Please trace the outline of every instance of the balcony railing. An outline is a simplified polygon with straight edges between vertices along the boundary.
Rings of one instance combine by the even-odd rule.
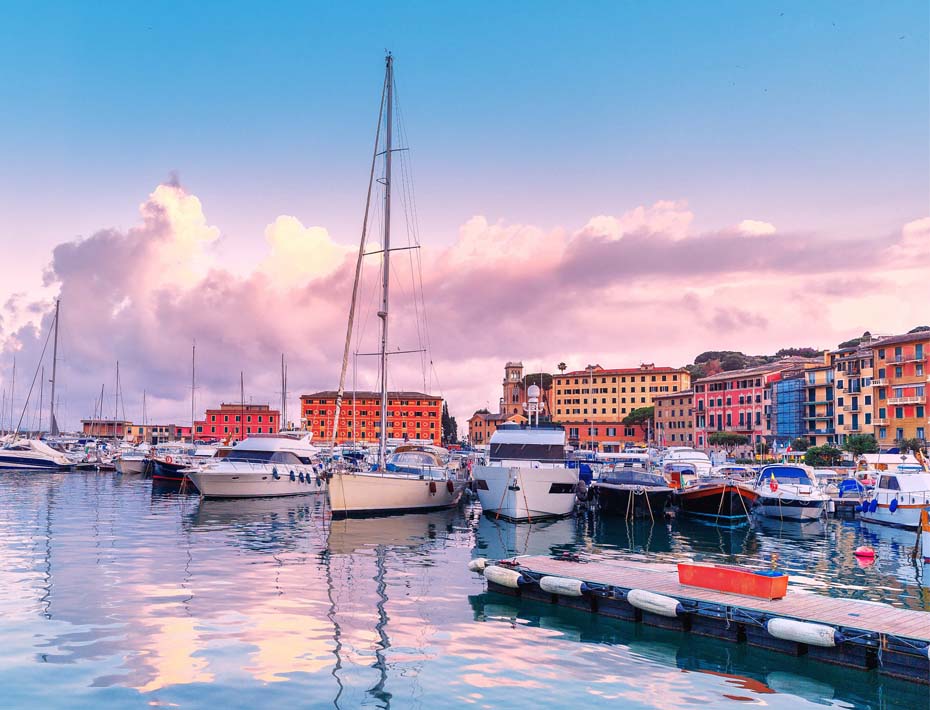
[[[888,378],[874,378],[870,381],[872,386],[888,386]]]
[[[901,363],[916,362],[922,362],[927,359],[927,355],[922,355],[918,356],[916,353],[910,355],[904,354],[900,355],[896,355],[888,359],[889,362]]]
[[[926,396],[904,396],[902,397],[892,397],[887,399],[888,405],[899,405],[922,404],[926,401]]]
[[[888,426],[890,421],[886,418],[874,418],[871,423],[875,426]]]
[[[827,414],[815,415],[807,415],[803,417],[806,420],[832,420],[834,415],[831,413]]]

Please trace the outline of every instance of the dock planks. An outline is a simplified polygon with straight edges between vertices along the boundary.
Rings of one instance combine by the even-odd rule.
[[[637,588],[678,598],[711,603],[806,621],[903,637],[930,643],[930,613],[891,607],[881,603],[829,597],[789,587],[788,595],[781,600],[768,600],[730,594],[682,585],[678,582],[677,569],[672,565],[658,565],[625,561],[572,562],[537,556],[515,558],[519,566],[534,573],[576,578],[587,582],[623,588]]]

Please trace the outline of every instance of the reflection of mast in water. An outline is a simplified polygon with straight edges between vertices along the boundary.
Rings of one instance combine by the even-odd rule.
[[[375,661],[374,666],[379,672],[379,682],[367,692],[385,703],[384,708],[390,708],[391,694],[384,690],[387,678],[387,666],[384,654],[390,647],[390,640],[387,634],[387,628],[388,616],[386,612],[387,588],[385,577],[385,567],[386,550],[383,545],[378,545],[376,549],[377,573],[374,578],[377,583],[377,590],[378,600],[376,606],[378,614],[378,620],[375,626],[379,639],[375,652]]]
[[[342,668],[342,633],[341,628],[336,618],[336,605],[333,592],[332,561],[332,554],[328,549],[324,549],[321,554],[326,572],[327,590],[327,595],[330,603],[327,615],[333,626],[334,647],[333,652],[335,660],[331,673],[336,682],[338,690],[333,702],[335,708],[340,708],[339,704],[344,688],[339,672]]]
[[[52,550],[52,509],[55,486],[53,482],[49,481],[47,486],[46,507],[45,544],[45,580],[44,593],[39,601],[44,606],[43,616],[47,619],[52,619],[51,608],[51,595],[53,583],[52,574],[51,556]]]

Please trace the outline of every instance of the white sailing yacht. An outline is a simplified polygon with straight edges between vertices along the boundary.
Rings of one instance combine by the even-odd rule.
[[[465,474],[459,469],[448,466],[444,450],[434,451],[432,447],[407,446],[387,456],[388,409],[389,399],[387,358],[389,311],[391,236],[391,216],[393,105],[394,78],[392,57],[389,53],[386,58],[385,78],[371,169],[362,238],[359,251],[333,426],[333,447],[335,447],[351,342],[362,259],[365,254],[365,241],[374,174],[379,144],[382,113],[385,117],[384,173],[380,181],[384,187],[383,231],[381,282],[380,327],[380,428],[377,462],[371,471],[334,466],[331,470],[329,493],[332,512],[335,518],[438,509],[454,506],[459,502],[466,482]]]

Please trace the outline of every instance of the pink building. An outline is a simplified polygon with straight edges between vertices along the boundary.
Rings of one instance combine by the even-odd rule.
[[[804,364],[815,364],[820,361],[793,357],[756,367],[720,373],[697,380],[693,383],[694,399],[694,441],[697,448],[709,449],[708,436],[715,432],[732,432],[748,437],[750,444],[755,445],[771,435],[771,385],[779,380],[784,372],[790,370],[795,371]]]

